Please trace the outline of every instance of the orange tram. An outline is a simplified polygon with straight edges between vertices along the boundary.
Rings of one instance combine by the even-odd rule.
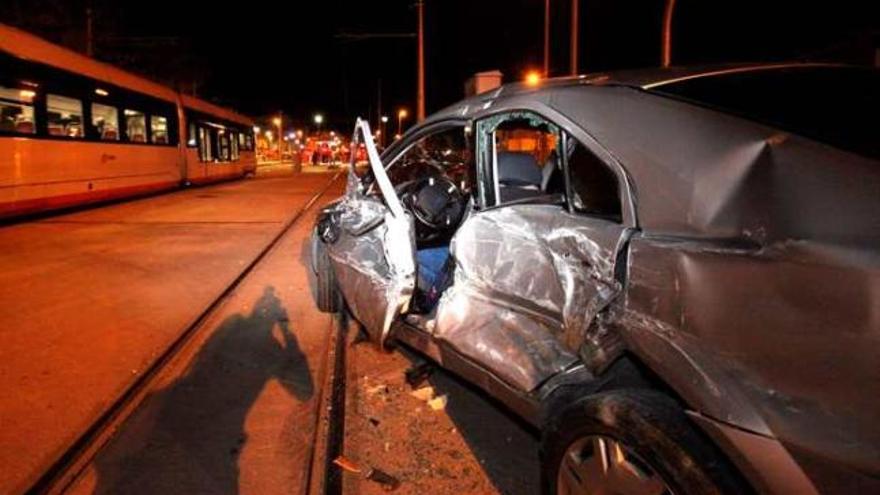
[[[256,170],[253,120],[232,111],[184,94],[66,49],[14,28],[0,24],[0,219],[26,214],[145,194],[197,184],[240,178]]]

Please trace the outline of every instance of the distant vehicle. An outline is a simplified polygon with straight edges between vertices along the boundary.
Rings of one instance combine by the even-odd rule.
[[[256,169],[252,120],[234,112],[186,95],[58,46],[14,28],[0,24],[0,218],[137,195],[180,187],[186,184],[198,184],[243,177]]]
[[[880,493],[880,138],[876,121],[880,111],[880,72],[872,69],[816,64],[781,64],[697,69],[679,68],[544,81],[537,87],[510,85],[451,106],[412,129],[362,172],[353,169],[346,195],[319,215],[312,240],[319,309],[350,312],[379,346],[392,340],[412,347],[485,390],[542,431],[543,488],[553,494]],[[359,133],[368,135],[370,129],[359,120]]]

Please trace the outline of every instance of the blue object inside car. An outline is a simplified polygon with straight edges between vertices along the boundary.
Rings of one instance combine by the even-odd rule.
[[[441,246],[438,247],[417,250],[416,257],[419,271],[420,285],[428,291],[435,286],[441,281],[444,267],[449,256],[449,246]]]

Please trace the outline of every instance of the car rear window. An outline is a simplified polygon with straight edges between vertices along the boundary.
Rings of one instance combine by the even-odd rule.
[[[657,86],[651,92],[681,99],[741,116],[844,149],[874,158],[880,158],[880,137],[877,123],[880,116],[880,71],[867,68],[847,67],[802,67],[752,71],[696,78]]]

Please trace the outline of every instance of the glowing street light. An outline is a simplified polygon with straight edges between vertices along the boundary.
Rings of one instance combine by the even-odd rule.
[[[402,121],[408,116],[408,112],[406,108],[401,108],[398,112],[398,130],[397,134],[402,136]]]
[[[524,81],[527,86],[534,87],[538,85],[541,81],[541,77],[540,73],[536,70],[531,70],[526,73]]]
[[[320,132],[321,126],[324,120],[324,118],[322,114],[319,113],[314,115],[313,120],[317,127],[318,134],[320,135]]]
[[[379,132],[376,133],[384,136],[379,143],[382,148],[385,144],[384,131],[385,133],[385,127],[390,118],[386,115],[381,115],[380,119],[379,128]]]

